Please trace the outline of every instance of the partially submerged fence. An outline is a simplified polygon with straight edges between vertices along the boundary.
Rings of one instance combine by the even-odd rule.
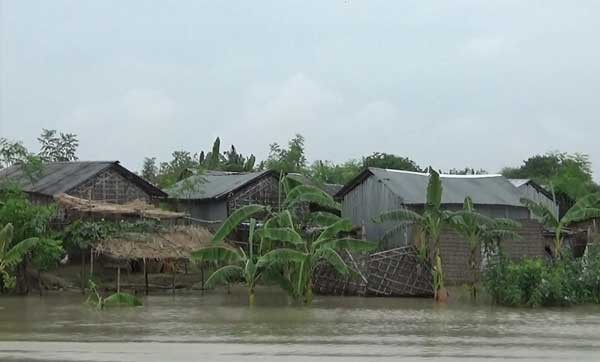
[[[346,250],[342,256],[353,272],[348,276],[341,276],[328,265],[320,265],[317,269],[314,276],[315,291],[321,294],[330,295],[390,296],[401,296],[428,297],[433,295],[432,278],[431,270],[427,263],[420,263],[415,248],[410,246],[391,249],[360,257],[354,256]]]

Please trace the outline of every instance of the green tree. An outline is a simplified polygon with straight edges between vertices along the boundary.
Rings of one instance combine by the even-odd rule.
[[[315,180],[320,183],[337,184],[346,184],[356,176],[359,174],[362,169],[362,162],[355,160],[349,160],[342,164],[338,164],[328,161],[319,161],[314,162],[310,167],[308,174]]]
[[[9,141],[5,138],[0,138],[0,169],[11,166],[18,162],[23,162],[28,157],[29,153],[25,146],[20,142]]]
[[[306,169],[306,160],[304,144],[305,140],[303,136],[297,133],[288,143],[288,147],[286,148],[281,147],[277,142],[270,145],[270,150],[268,158],[265,164],[265,168],[286,174],[289,173],[304,173]]]
[[[78,138],[75,134],[58,132],[54,130],[43,129],[41,134],[38,138],[40,145],[39,157],[45,162],[74,161],[78,159],[76,154],[79,144]]]
[[[594,183],[592,175],[591,163],[587,155],[578,153],[572,154],[555,152],[551,152],[543,155],[535,155],[524,161],[523,165],[517,168],[504,168],[501,172],[506,178],[527,178],[532,180],[551,189],[557,194],[558,199],[562,193],[574,200],[594,192],[600,191],[598,185]]]
[[[555,234],[554,243],[554,253],[555,257],[560,257],[562,251],[564,236],[564,232],[571,225],[600,217],[600,193],[594,193],[580,198],[565,214],[562,218],[559,218],[548,208],[544,204],[536,202],[526,198],[522,198],[521,202],[530,209],[532,213],[541,218],[544,225],[549,228],[553,229]]]
[[[158,168],[156,162],[156,158],[154,157],[145,157],[141,173],[141,175],[144,179],[153,184],[157,184],[158,174]]]
[[[379,168],[401,170],[417,172],[424,172],[425,170],[421,169],[414,161],[408,158],[385,153],[376,152],[371,155],[363,158],[363,167],[374,167]]]

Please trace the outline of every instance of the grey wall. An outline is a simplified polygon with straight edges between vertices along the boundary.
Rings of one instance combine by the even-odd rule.
[[[524,184],[518,188],[521,193],[522,197],[527,198],[531,200],[545,205],[548,209],[553,211],[554,215],[557,216],[559,212],[558,204],[555,204],[553,200],[549,198],[545,195],[532,186],[528,184]],[[535,215],[531,214],[530,217],[533,219],[539,219]]]

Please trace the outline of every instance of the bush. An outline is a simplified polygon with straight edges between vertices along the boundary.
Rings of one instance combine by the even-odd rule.
[[[491,264],[484,276],[485,289],[489,292],[496,303],[508,306],[565,306],[599,300],[600,280],[600,253],[592,257],[579,260],[566,256],[551,262],[540,259],[524,259],[519,262],[512,262],[504,257],[499,257],[497,261]],[[583,266],[588,263],[590,267]]]

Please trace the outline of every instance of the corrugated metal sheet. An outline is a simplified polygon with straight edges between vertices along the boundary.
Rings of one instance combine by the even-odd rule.
[[[518,188],[530,182],[532,180],[528,179],[509,179],[509,180],[514,186]]]
[[[170,198],[194,200],[215,199],[225,196],[230,193],[245,185],[273,173],[269,171],[243,173],[214,171],[208,171],[204,174],[191,176],[177,183],[171,188],[166,191]]]
[[[100,172],[116,164],[118,161],[101,161],[93,162],[79,161],[77,162],[56,162],[44,164],[39,175],[35,175],[35,181],[32,185],[31,179],[24,171],[20,165],[14,165],[8,168],[0,170],[0,181],[5,180],[15,183],[25,191],[51,196],[55,195],[59,193],[66,192],[79,185]]]
[[[471,197],[474,203],[480,205],[500,205],[521,207],[519,191],[502,175],[441,175],[443,190],[442,204],[463,204],[465,197]],[[426,192],[429,179],[429,174],[373,168],[367,170],[376,178],[382,182],[407,205],[417,205],[424,204],[426,197]]]

